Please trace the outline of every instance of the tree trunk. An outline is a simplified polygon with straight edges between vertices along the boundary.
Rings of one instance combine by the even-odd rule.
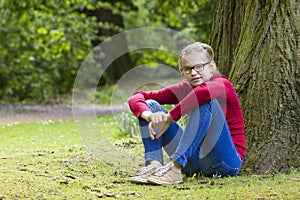
[[[99,37],[92,42],[94,46],[98,45],[106,39],[119,33],[116,29],[122,30],[124,27],[123,18],[121,14],[115,13],[111,10],[107,8],[98,8],[100,9],[90,10],[86,9],[84,12],[89,16],[93,16],[97,18],[97,22],[103,23],[104,27],[99,28],[97,34]],[[119,79],[125,73],[133,67],[132,61],[128,53],[126,53],[118,58],[106,68],[104,75],[100,79],[99,83],[102,84],[113,82]],[[117,49],[121,47],[127,47],[126,39],[124,34],[123,41],[119,40],[118,47],[115,47],[115,41],[111,41],[111,43],[107,42],[106,44],[112,48]],[[120,2],[127,3],[123,0],[102,0],[102,2],[109,2],[113,7],[116,3]],[[108,57],[113,55],[105,55],[104,60],[109,59]],[[109,29],[105,24],[109,24]],[[121,35],[119,38],[123,36]],[[102,62],[105,63],[105,61]]]
[[[300,164],[300,59],[300,2],[297,0],[266,0],[246,1],[239,3],[235,9],[230,9],[236,2],[232,0],[229,2],[219,0],[218,6],[211,43],[215,49],[219,64],[228,67],[225,72],[230,71],[229,76],[236,89],[242,104],[245,121],[245,131],[248,149],[246,162],[244,166],[250,168],[258,173],[272,172],[276,171],[287,172],[294,168],[299,168]],[[240,15],[240,21],[236,19]],[[236,20],[237,24],[233,25]]]
[[[237,46],[237,43],[240,35],[244,3],[241,1],[236,1],[230,0],[232,1],[219,1],[217,6],[217,10],[213,24],[213,28],[211,40],[211,45],[215,48],[216,52],[215,60],[219,67],[221,71],[224,75],[228,76],[230,72],[230,66],[232,66],[234,56],[234,52]]]

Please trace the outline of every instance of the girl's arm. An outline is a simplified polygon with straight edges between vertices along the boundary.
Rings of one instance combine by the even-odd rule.
[[[149,112],[151,112],[147,105],[146,100],[154,100],[161,104],[161,105],[168,104],[176,104],[188,94],[188,92],[192,90],[192,89],[185,81],[181,82],[181,83],[168,86],[168,87],[158,90],[144,92],[144,91],[137,92],[132,95],[128,100],[129,107],[133,114],[140,119],[143,119],[148,121],[149,117]],[[142,115],[143,111],[149,111],[147,112],[146,112]]]

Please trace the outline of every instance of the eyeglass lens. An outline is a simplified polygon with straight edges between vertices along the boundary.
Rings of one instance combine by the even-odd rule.
[[[204,66],[205,65],[199,64],[191,67],[187,67],[183,69],[183,72],[187,74],[190,74],[191,73],[193,69],[198,72],[203,70]]]

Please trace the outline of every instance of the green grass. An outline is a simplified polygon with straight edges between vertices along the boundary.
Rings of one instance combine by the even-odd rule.
[[[197,177],[192,180],[185,177],[185,182],[177,185],[161,186],[132,184],[128,180],[129,176],[133,174],[133,170],[121,167],[114,163],[108,163],[90,154],[83,144],[73,121],[50,122],[41,123],[0,125],[0,199],[97,199],[102,198],[117,199],[300,199],[300,172],[296,170],[289,174],[243,175],[231,178],[211,178]],[[139,138],[120,138],[121,133],[118,128],[118,123],[109,114],[98,119],[102,131],[116,147],[121,147],[123,152],[131,152],[142,153],[141,142]],[[134,162],[133,160],[123,160],[124,165]],[[142,161],[133,164],[140,165]]]

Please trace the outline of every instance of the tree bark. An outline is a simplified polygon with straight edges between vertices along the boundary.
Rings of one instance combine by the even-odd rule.
[[[237,46],[237,44],[240,34],[241,28],[242,18],[244,7],[243,1],[236,1],[230,0],[232,1],[218,1],[217,10],[213,24],[213,28],[211,40],[210,42],[213,47],[215,47],[216,51],[215,61],[219,64],[219,68],[223,75],[229,76],[230,71],[230,66],[232,66],[234,56],[234,52]]]
[[[217,12],[215,19],[214,32],[211,39],[211,44],[216,49],[219,64],[228,67],[225,71],[233,83],[236,89],[242,104],[245,121],[245,131],[247,142],[247,159],[244,166],[253,170],[258,173],[273,172],[278,171],[283,172],[287,172],[294,168],[300,168],[300,63],[300,2],[297,0],[267,0],[245,1],[239,4],[234,11],[239,13],[234,14],[223,11],[236,2],[232,0],[227,3],[219,0]],[[240,23],[233,25],[236,16],[240,16]]]

